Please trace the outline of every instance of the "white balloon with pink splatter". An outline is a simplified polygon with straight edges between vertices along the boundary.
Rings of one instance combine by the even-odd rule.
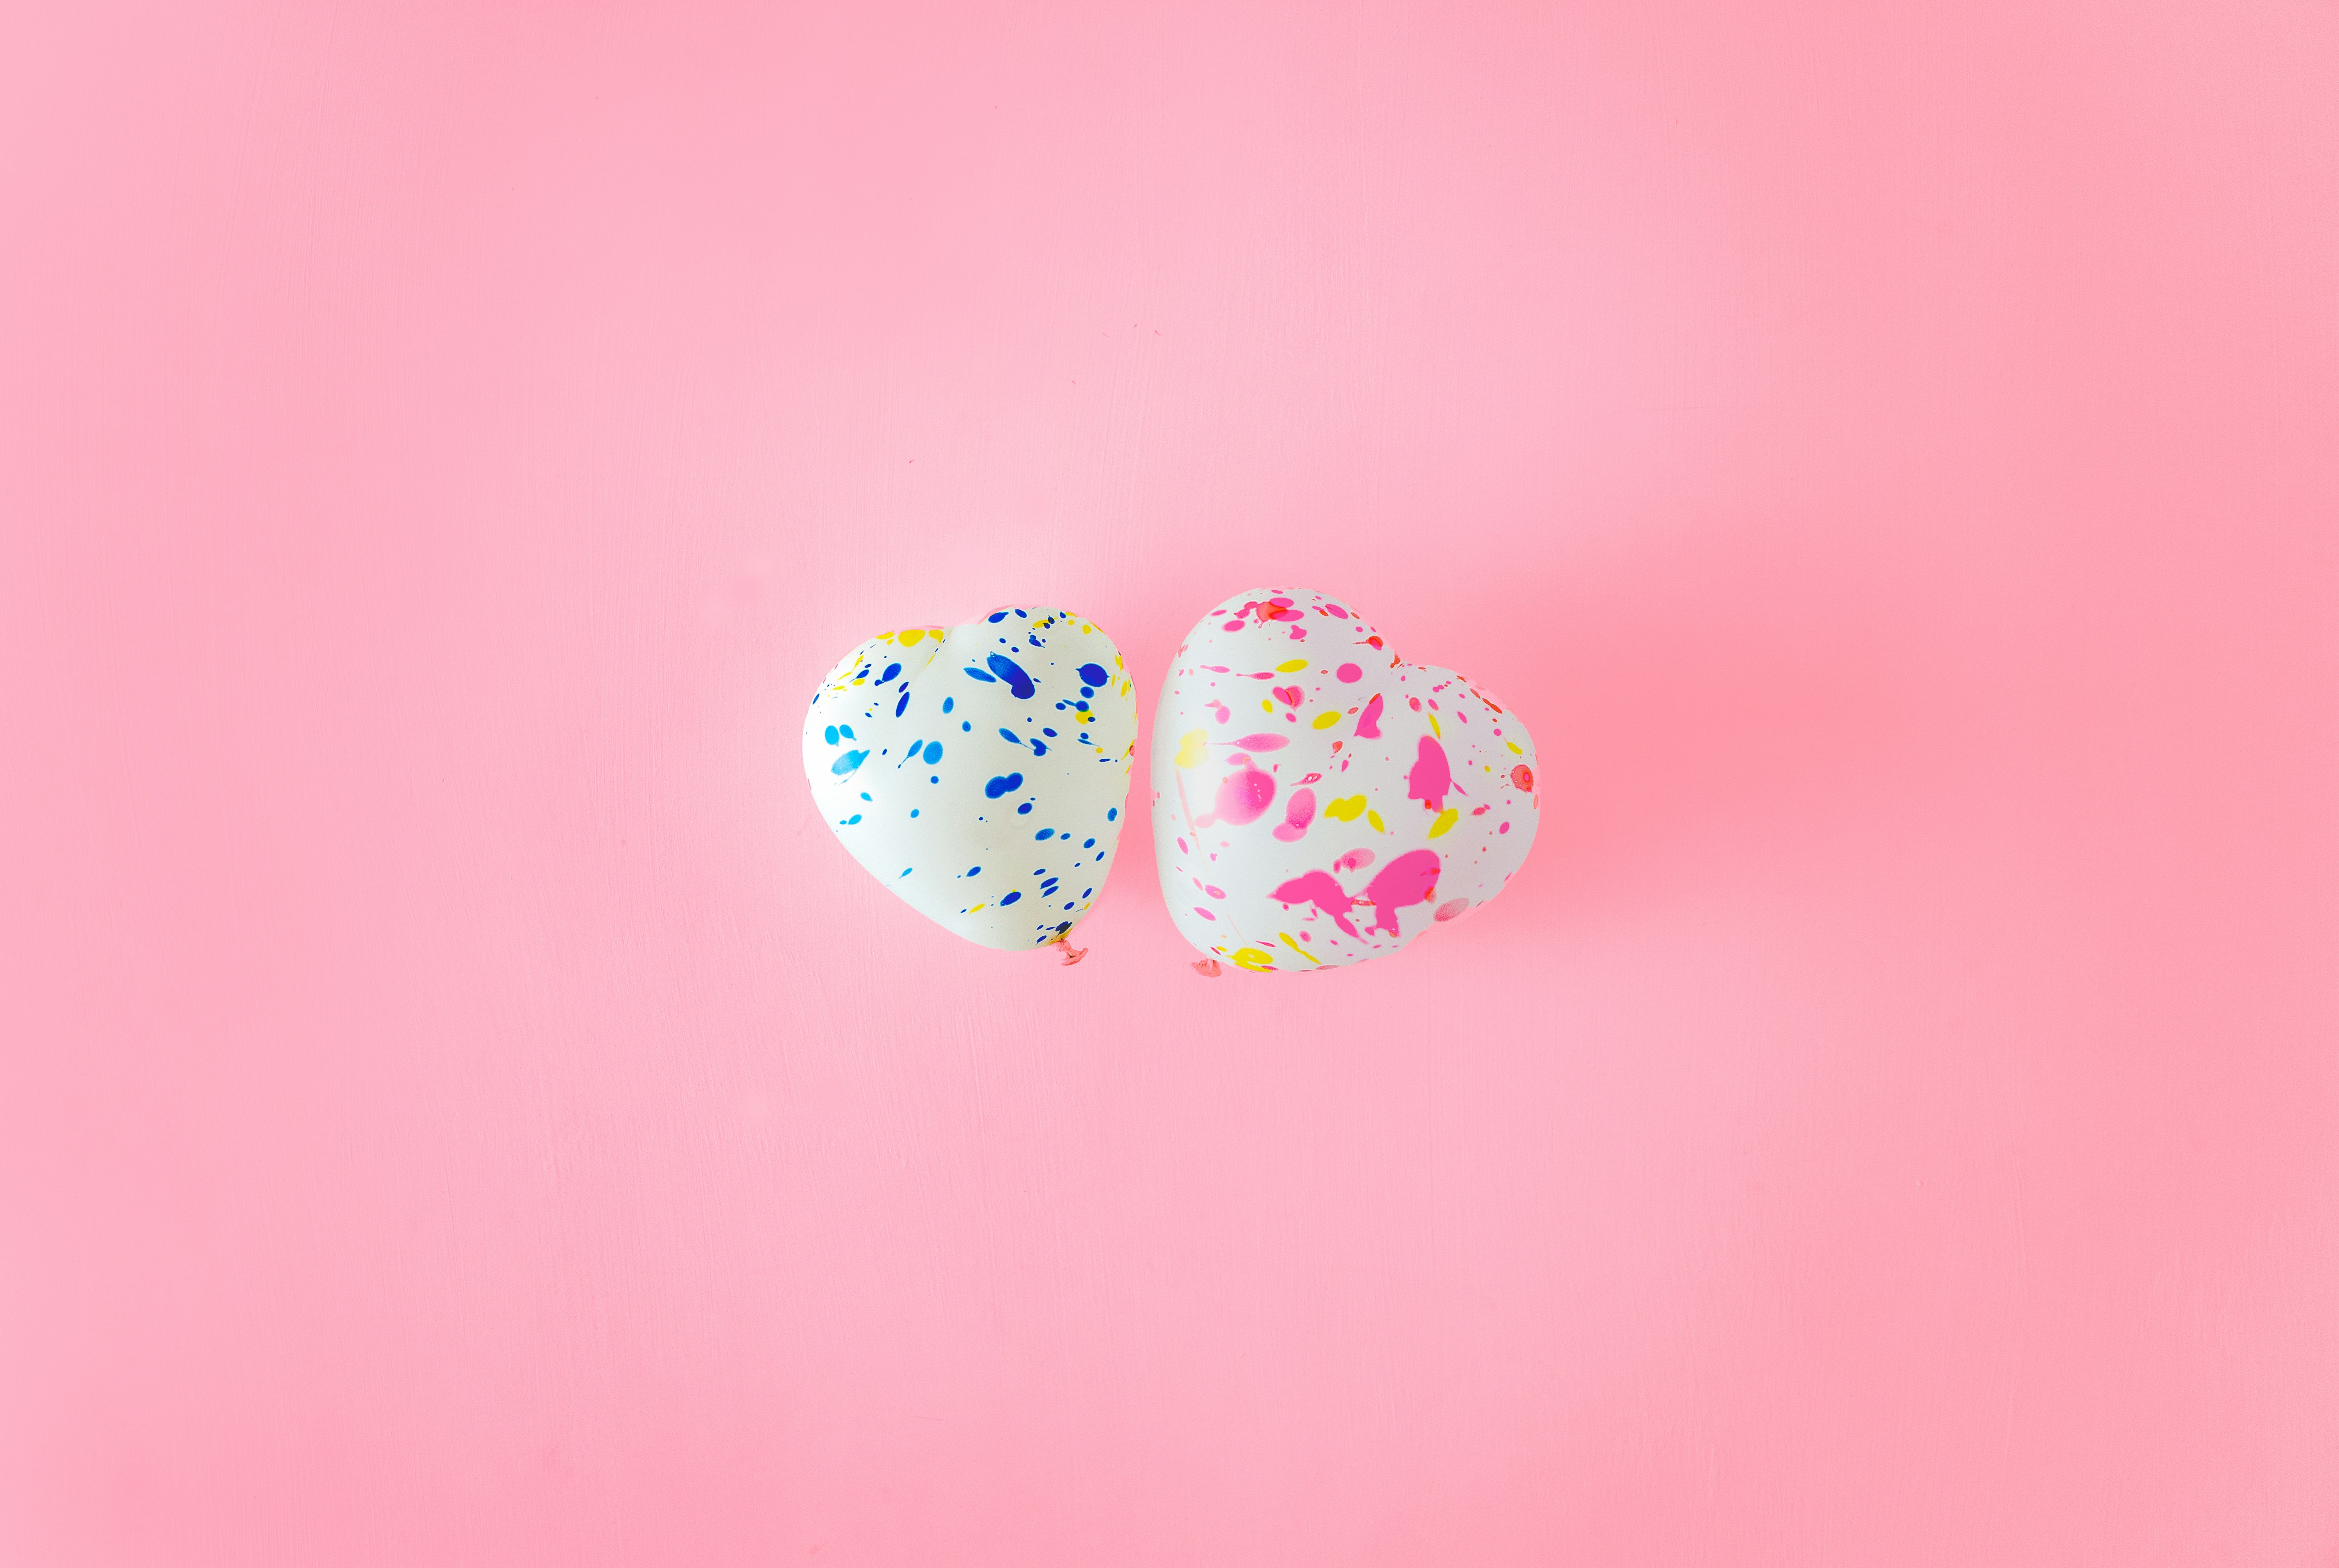
[[[1493,899],[1524,862],[1536,832],[1538,804],[1534,743],[1520,720],[1454,671],[1403,661],[1351,606],[1321,592],[1272,587],[1235,596],[1201,619],[1178,651],[1160,696],[1152,743],[1151,781],[1157,858],[1165,900],[1182,935],[1202,953],[1259,972],[1309,971],[1356,963],[1390,952]]]

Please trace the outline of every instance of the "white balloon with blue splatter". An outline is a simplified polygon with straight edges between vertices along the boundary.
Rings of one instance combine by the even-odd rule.
[[[965,939],[995,950],[1031,949],[1059,941],[1088,912],[1109,873],[1124,815],[1136,730],[1134,688],[1113,642],[1092,624],[1058,609],[1015,606],[956,628],[914,627],[873,636],[834,667],[814,697],[802,735],[806,778],[831,830],[868,872],[918,912]]]

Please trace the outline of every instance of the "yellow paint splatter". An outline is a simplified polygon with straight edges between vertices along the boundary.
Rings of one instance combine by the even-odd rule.
[[[979,912],[988,905],[986,904],[978,904],[971,909],[968,912],[971,914],[975,912]]]
[[[1360,794],[1332,801],[1324,809],[1327,817],[1344,821],[1354,821],[1367,806],[1367,795]]]
[[[1278,932],[1278,938],[1293,951],[1311,962],[1320,964],[1321,961],[1317,959],[1310,953],[1290,934]]]
[[[1229,955],[1232,962],[1247,969],[1260,972],[1271,971],[1273,965],[1272,956],[1259,948],[1245,947]]]
[[[1438,814],[1427,833],[1427,838],[1434,840],[1447,832],[1458,818],[1458,808],[1448,807]]]
[[[1442,741],[1442,732],[1436,715],[1433,713],[1426,715],[1432,728],[1434,735]]]
[[[1183,734],[1174,762],[1179,769],[1191,769],[1201,765],[1206,756],[1207,732],[1199,728]]]
[[[1262,698],[1262,711],[1272,715],[1273,707],[1271,701]]]
[[[925,634],[922,628],[912,627],[902,631],[899,636],[899,643],[904,646],[914,646],[923,639]]]
[[[1386,831],[1383,821],[1377,812],[1368,810],[1367,814],[1367,820],[1371,828],[1377,833]]]
[[[1294,658],[1281,662],[1275,666],[1278,673],[1288,673],[1307,668],[1308,662],[1305,658]]]
[[[1341,715],[1337,710],[1331,710],[1319,715],[1312,722],[1312,727],[1319,730],[1329,727],[1337,723]]]
[[[1524,754],[1522,748],[1515,743],[1506,741],[1505,744],[1515,754]]]

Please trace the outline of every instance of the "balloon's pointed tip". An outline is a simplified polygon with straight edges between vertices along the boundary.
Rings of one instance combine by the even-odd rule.
[[[1193,962],[1190,966],[1197,973],[1206,978],[1218,978],[1223,973],[1219,964],[1216,959],[1205,959]]]

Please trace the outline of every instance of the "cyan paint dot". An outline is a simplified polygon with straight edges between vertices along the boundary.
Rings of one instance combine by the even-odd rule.
[[[943,754],[943,747],[940,742],[931,742],[924,747],[923,760],[931,766],[938,764]]]
[[[848,725],[839,725],[840,735],[846,738],[855,738],[852,728]]]
[[[913,819],[919,816],[919,809],[913,808],[909,814]]]
[[[825,727],[824,735],[826,744],[833,745],[838,743],[839,737],[838,728],[834,724]]]
[[[861,814],[855,814],[849,818],[844,825],[852,825],[859,823],[863,820]]]

